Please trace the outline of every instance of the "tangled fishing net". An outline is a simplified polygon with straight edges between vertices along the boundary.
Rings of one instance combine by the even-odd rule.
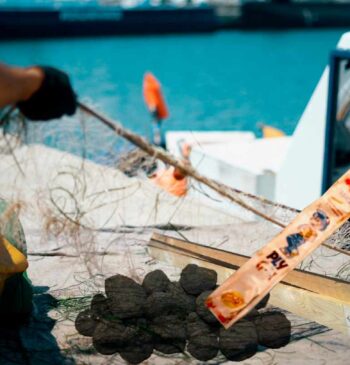
[[[221,188],[237,205],[191,178],[189,193],[181,198],[170,195],[150,182],[147,176],[156,169],[156,156],[149,156],[117,135],[94,118],[80,112],[73,118],[66,118],[48,123],[33,123],[25,120],[16,112],[5,118],[0,139],[1,170],[0,181],[1,197],[15,206],[20,216],[27,238],[29,259],[33,268],[38,267],[37,280],[45,274],[44,282],[51,287],[49,293],[58,299],[54,313],[54,319],[66,326],[55,334],[58,342],[68,355],[75,358],[92,350],[87,338],[80,338],[72,324],[78,313],[89,308],[94,295],[102,292],[106,278],[119,274],[133,278],[139,284],[147,273],[156,269],[162,269],[172,281],[179,280],[180,270],[168,265],[155,262],[147,253],[147,244],[154,229],[161,230],[167,234],[232,251],[233,244],[239,243],[240,253],[250,255],[274,236],[298,214],[296,210],[221,184]],[[346,280],[350,279],[350,264],[348,256],[321,246],[316,252],[301,264],[300,268]],[[346,223],[326,242],[329,246],[342,250],[349,250],[350,224]],[[51,285],[62,268],[61,286]],[[172,364],[181,363],[184,358],[174,356]],[[331,256],[334,263],[331,269],[326,264]],[[91,363],[98,364],[97,358],[91,353]],[[119,359],[115,359],[113,364],[124,363]]]
[[[252,240],[259,240],[260,245],[267,241],[282,227],[288,224],[299,213],[294,209],[221,184],[220,188],[239,205],[235,204],[192,179],[190,183],[189,195],[184,198],[176,198],[155,187],[148,181],[147,176],[156,169],[156,157],[148,155],[111,131],[94,118],[80,111],[75,118],[66,118],[48,123],[36,123],[28,122],[17,112],[4,117],[0,147],[3,164],[10,171],[9,175],[3,177],[3,197],[13,202],[29,207],[36,203],[46,230],[58,235],[68,230],[70,235],[80,227],[93,231],[100,230],[111,231],[129,227],[145,227],[149,226],[164,227],[183,227],[230,224],[230,233],[238,236],[243,246],[247,243],[252,244]],[[347,223],[328,240],[327,244],[338,249],[349,249],[349,223]],[[218,211],[216,221],[210,220],[206,211]],[[242,222],[248,227],[254,227],[242,234]],[[22,194],[19,179],[26,188]],[[70,153],[57,155],[57,150]],[[259,233],[258,237],[254,237],[257,229]],[[9,183],[12,177],[15,185]],[[44,151],[41,146],[49,146]],[[44,178],[43,169],[47,174]],[[138,213],[142,210],[142,216]]]

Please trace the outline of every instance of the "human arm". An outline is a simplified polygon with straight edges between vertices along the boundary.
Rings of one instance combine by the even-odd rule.
[[[28,100],[40,87],[44,78],[44,74],[39,67],[35,67],[25,68],[8,66],[0,63],[0,109],[8,105],[15,105],[19,102]]]
[[[17,106],[24,116],[33,121],[44,121],[52,119],[59,118],[64,115],[74,115],[77,105],[76,96],[72,88],[68,75],[58,69],[46,66],[36,66],[27,68],[13,67],[2,64],[0,64],[0,108],[9,105],[13,105]]]

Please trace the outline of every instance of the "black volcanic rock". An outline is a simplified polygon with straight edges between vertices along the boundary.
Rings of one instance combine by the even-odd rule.
[[[211,330],[208,324],[203,321],[197,314],[197,313],[193,312],[188,315],[187,318],[186,326],[187,338],[190,339],[193,337],[203,336],[211,333]]]
[[[220,331],[219,347],[222,353],[228,360],[235,361],[241,361],[246,359],[252,356],[256,353],[258,344],[258,340],[257,333],[255,328],[254,323],[246,320],[241,320],[228,329],[226,331],[223,327]]]
[[[187,314],[192,312],[195,311],[196,305],[196,296],[186,293],[179,282],[173,281],[175,282],[170,282],[167,289],[167,292],[175,296],[178,300],[182,302],[186,308],[186,310]]]
[[[269,294],[241,320],[226,331],[205,304],[206,299],[216,287],[217,275],[215,271],[188,264],[183,271],[179,282],[171,282],[162,270],[155,270],[145,276],[142,286],[131,279],[122,275],[115,275],[105,280],[106,296],[99,294],[94,295],[91,301],[90,308],[79,313],[75,321],[76,331],[85,336],[92,336],[93,345],[98,352],[105,355],[119,354],[124,360],[131,364],[138,364],[148,359],[154,350],[167,354],[183,353],[187,350],[195,359],[206,362],[216,357],[219,351],[230,361],[242,361],[256,354],[258,344],[270,348],[279,348],[289,343],[291,334],[291,323],[284,314],[276,311],[261,313],[256,309],[266,306]]]
[[[145,312],[147,317],[151,318],[155,318],[160,316],[175,315],[181,317],[185,317],[187,312],[186,304],[175,296],[170,293],[156,292],[148,297],[145,304]]]
[[[160,316],[156,318],[152,322],[149,327],[152,333],[156,336],[163,340],[186,340],[186,324],[184,320],[180,319],[175,315],[169,315],[167,316]]]
[[[122,292],[126,291],[130,292],[131,290],[140,295],[145,295],[145,292],[141,285],[137,283],[132,279],[128,277],[121,275],[118,274],[113,276],[106,279],[105,282],[105,290],[107,297],[112,299],[115,298],[113,297],[118,298]]]
[[[143,343],[137,346],[129,346],[124,349],[120,351],[120,356],[126,361],[131,364],[138,364],[146,360],[152,355],[153,351],[153,345],[151,344]]]
[[[131,364],[137,364],[147,359],[152,355],[154,346],[153,343],[153,338],[151,334],[147,331],[143,330],[139,328],[135,337],[133,338],[135,339],[122,349],[120,351],[120,356],[126,361]]]
[[[106,294],[109,300],[109,308],[111,312],[115,317],[123,319],[126,318],[139,317],[143,315],[144,311],[144,304],[146,300],[146,294],[144,288],[133,280],[127,277],[120,275],[115,275],[105,280],[105,288]]]
[[[117,322],[113,322],[103,321],[98,324],[93,334],[93,344],[95,348],[98,352],[102,354],[109,355],[113,354],[121,350],[130,344],[134,342],[137,336],[137,331],[136,327],[126,327],[121,323]]]
[[[205,291],[214,289],[216,285],[217,279],[217,273],[213,270],[205,268],[199,267],[194,264],[189,264],[182,270],[181,274],[180,283],[184,290],[189,294],[198,295]]]
[[[218,352],[218,340],[214,333],[203,337],[193,338],[188,342],[187,351],[194,357],[199,360],[203,361],[207,361],[212,359],[216,357]]]
[[[99,318],[109,317],[111,314],[109,308],[108,299],[102,294],[97,294],[93,296],[90,306],[91,311],[94,317]]]
[[[213,358],[217,355],[219,346],[218,345],[218,339],[216,334],[212,332],[209,326],[203,321],[199,317],[196,313],[191,313],[187,318],[187,337],[189,341],[187,348],[187,351],[194,357],[199,360],[203,361],[207,361]]]
[[[212,313],[207,307],[205,304],[205,301],[207,298],[211,293],[211,291],[205,291],[197,297],[196,302],[196,312],[200,317],[203,320],[208,323],[212,325],[220,325],[219,321],[216,318]]]
[[[156,350],[165,354],[169,354],[180,353],[184,352],[186,345],[186,323],[184,319],[180,319],[177,315],[169,315],[167,316],[162,316],[155,318],[149,327],[155,341],[154,346]]]
[[[159,270],[155,270],[147,274],[144,279],[142,285],[145,290],[147,294],[151,294],[154,292],[166,292],[170,281],[169,279],[163,271]]]
[[[262,299],[255,307],[257,310],[260,309],[264,308],[267,304],[270,297],[270,293],[269,293],[264,297]]]
[[[284,314],[279,312],[274,311],[265,313],[258,317],[254,320],[256,327],[258,337],[258,341],[260,345],[270,348],[279,348],[288,344],[290,340],[291,334],[291,323],[288,319]]]
[[[256,308],[253,308],[249,313],[245,315],[244,319],[251,321],[253,321],[260,316],[261,316],[261,315]]]
[[[168,354],[183,353],[185,349],[186,345],[186,340],[174,340],[168,341],[162,340],[156,340],[155,344],[154,345],[154,349],[164,354]]]
[[[125,326],[135,326],[139,329],[141,329],[148,330],[149,326],[149,322],[146,318],[140,317],[142,318],[133,318],[123,319],[122,322]]]
[[[98,323],[98,321],[94,318],[90,308],[79,313],[75,321],[75,327],[76,329],[81,335],[86,336],[92,336],[96,327]]]

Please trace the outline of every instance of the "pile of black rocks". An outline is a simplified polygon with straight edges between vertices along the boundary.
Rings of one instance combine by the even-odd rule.
[[[126,276],[116,275],[105,280],[105,296],[99,293],[93,297],[90,308],[79,313],[75,322],[76,330],[83,335],[92,337],[95,349],[101,354],[110,355],[118,353],[123,359],[132,364],[137,364],[149,358],[154,350],[166,354],[182,353],[186,351],[198,360],[207,361],[216,357],[220,351],[228,360],[240,361],[255,355],[259,345],[271,348],[278,348],[286,345],[290,341],[291,324],[284,314],[274,311],[259,313],[259,309],[266,305],[268,297],[243,319],[227,330],[223,328],[204,304],[205,299],[217,286],[217,272],[191,264],[183,269],[179,282],[171,282],[162,270],[157,270],[147,274],[141,285]]]

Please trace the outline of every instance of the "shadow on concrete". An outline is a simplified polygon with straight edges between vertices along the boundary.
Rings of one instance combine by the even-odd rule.
[[[30,318],[25,321],[19,321],[15,318],[0,322],[0,365],[43,365],[47,364],[54,365],[71,365],[76,364],[74,360],[64,355],[59,348],[55,338],[51,333],[56,321],[48,316],[49,311],[57,307],[57,300],[49,294],[47,294],[48,287],[34,287],[34,298],[33,296],[34,309]]]

